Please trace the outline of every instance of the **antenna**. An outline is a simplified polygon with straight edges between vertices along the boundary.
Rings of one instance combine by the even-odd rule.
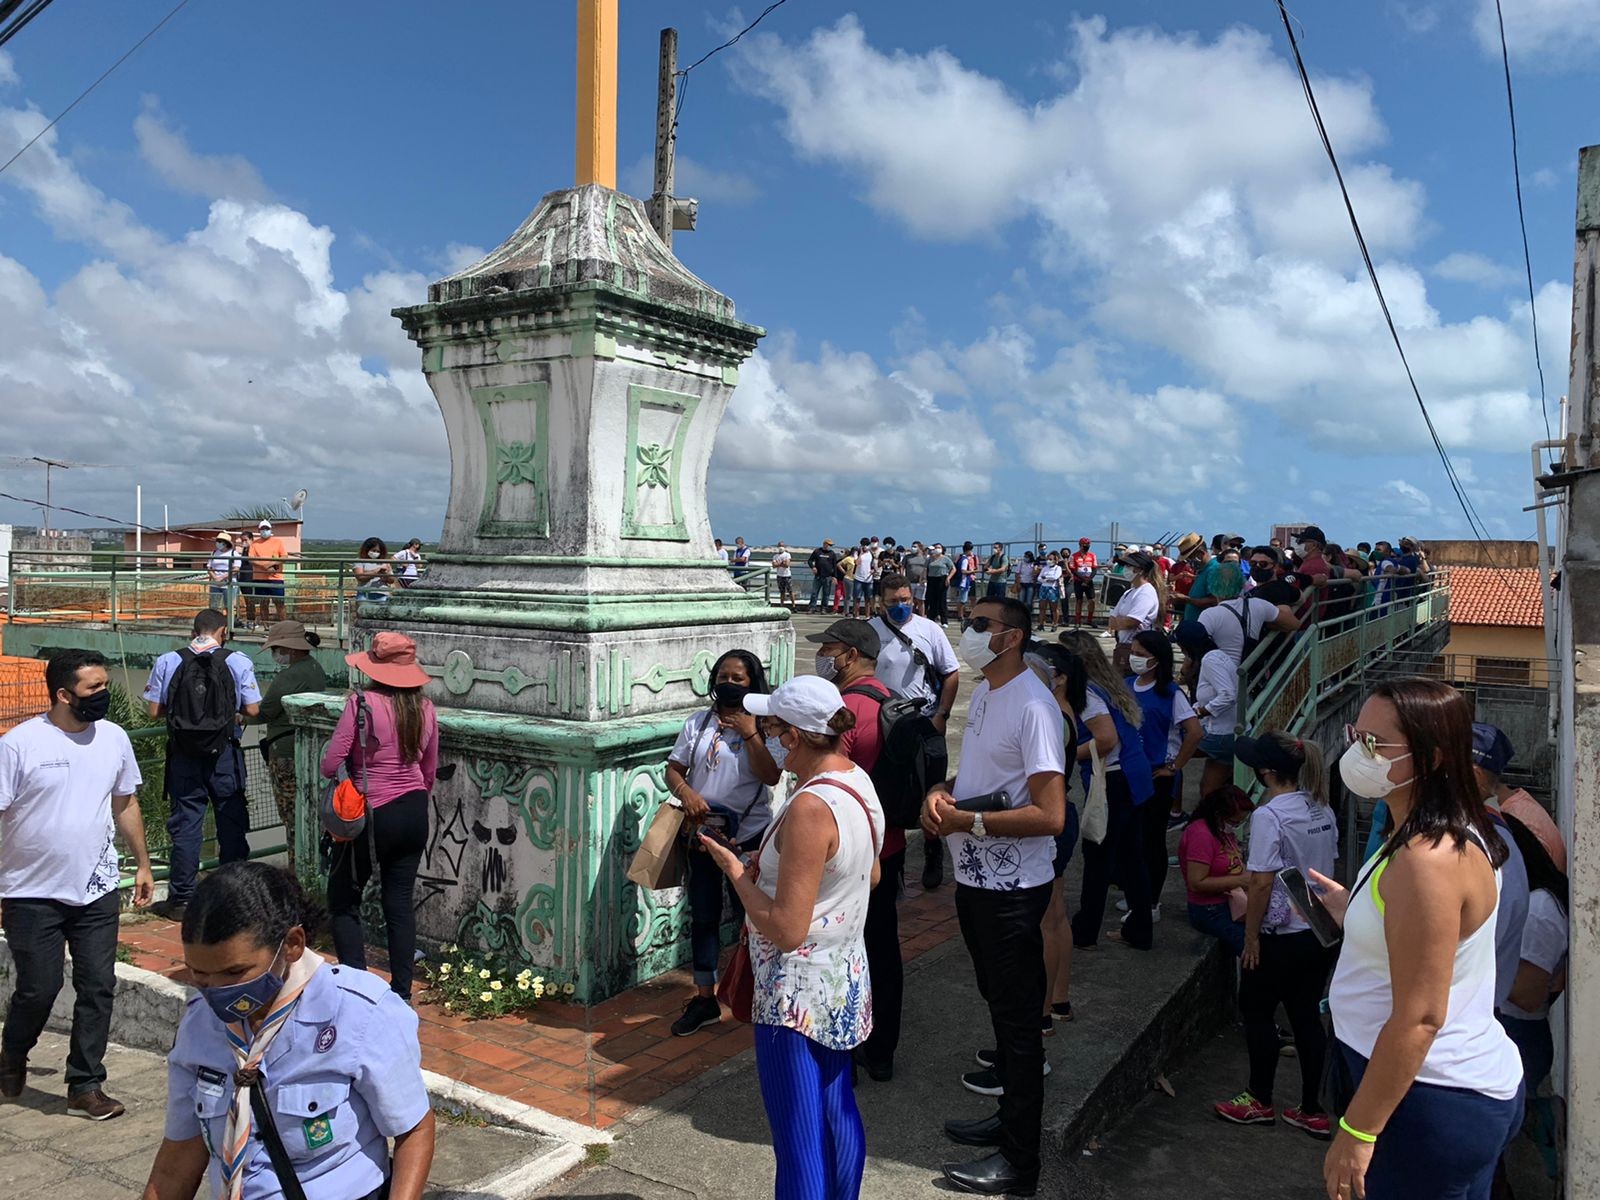
[[[52,471],[56,469],[87,468],[103,468],[111,465],[56,460],[39,456],[8,457],[0,462],[0,466],[12,468],[42,465],[45,469],[46,479],[43,535],[48,536],[51,532],[50,526]]]
[[[290,502],[290,507],[293,512],[301,512],[305,505],[308,495],[308,491],[303,488],[295,492]]]

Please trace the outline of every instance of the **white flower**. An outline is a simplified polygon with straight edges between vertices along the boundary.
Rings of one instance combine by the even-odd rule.
[[[575,994],[575,985],[572,983],[567,983],[563,989],[564,994],[570,997]]]
[[[494,993],[487,991],[481,993],[479,997],[480,1001],[487,1003],[492,1001]]]
[[[490,969],[484,968],[478,972],[478,977],[483,980],[486,980],[490,978],[491,974]]]
[[[441,975],[447,976],[452,973],[452,968],[450,964],[446,963],[440,966],[439,971]]]
[[[503,983],[499,980],[494,980],[490,985],[490,989],[497,992],[503,989]]]
[[[519,979],[517,982],[517,986],[519,990],[524,991],[530,990],[531,985],[526,979]]]
[[[446,1011],[450,1011],[453,1007],[452,1002],[446,1001],[443,1006]]]

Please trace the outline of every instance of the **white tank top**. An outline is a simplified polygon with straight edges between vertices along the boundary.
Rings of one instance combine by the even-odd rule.
[[[795,789],[794,796],[807,791],[829,806],[837,826],[840,847],[824,867],[807,939],[794,951],[785,953],[747,922],[754,987],[752,1009],[753,1023],[788,1027],[833,1050],[850,1050],[864,1042],[872,1030],[871,988],[863,937],[873,870],[886,828],[883,814],[868,774],[857,766],[849,772],[826,772]],[[775,816],[759,855],[757,886],[770,897],[775,897],[782,868],[776,834],[787,809],[787,803]],[[864,806],[837,785],[846,785],[860,796]]]
[[[1523,1077],[1519,1053],[1494,1015],[1496,914],[1491,912],[1480,927],[1457,945],[1445,1019],[1415,1079],[1420,1083],[1475,1091],[1500,1101],[1514,1098]],[[1344,924],[1344,938],[1328,1001],[1337,1038],[1369,1060],[1380,1032],[1394,1011],[1390,962],[1384,934],[1385,910],[1378,884],[1391,859],[1372,869],[1370,860],[1358,877],[1362,886],[1351,896]],[[1498,868],[1495,872],[1498,905],[1501,877]]]

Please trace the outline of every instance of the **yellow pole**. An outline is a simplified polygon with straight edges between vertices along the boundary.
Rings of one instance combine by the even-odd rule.
[[[613,190],[616,186],[617,54],[618,0],[578,0],[576,184],[580,186],[594,182]]]

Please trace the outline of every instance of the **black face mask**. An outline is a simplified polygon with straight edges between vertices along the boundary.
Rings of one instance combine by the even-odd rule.
[[[85,697],[74,696],[70,709],[78,720],[91,723],[104,719],[108,715],[111,702],[111,692],[106,689]]]
[[[751,688],[745,685],[728,682],[722,682],[716,684],[711,690],[717,706],[722,709],[742,711],[744,698],[750,693]]]

